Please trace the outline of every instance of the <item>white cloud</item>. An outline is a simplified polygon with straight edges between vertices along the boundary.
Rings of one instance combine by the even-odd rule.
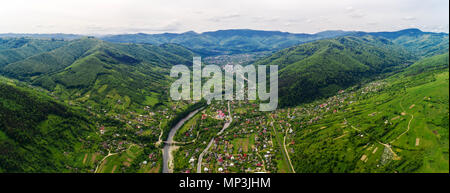
[[[228,14],[223,16],[217,16],[210,19],[211,21],[218,22],[222,22],[227,20],[236,19],[234,18],[239,18],[241,15],[237,13],[230,13],[232,14]]]
[[[352,18],[362,18],[366,15],[365,14],[361,9],[355,9],[354,7],[350,6],[345,8],[346,14]]]
[[[404,20],[411,21],[418,19],[412,16],[408,16],[406,17],[401,18]]]
[[[371,31],[394,31],[411,25],[418,26],[431,26],[422,30],[440,30],[448,33],[449,0],[364,0],[344,0],[340,1],[330,0],[299,1],[295,0],[193,0],[186,1],[166,0],[67,0],[63,1],[57,0],[15,0],[2,2],[0,9],[0,33],[14,32],[19,33],[82,33],[86,34],[99,33],[134,33],[141,32],[150,33],[195,31],[200,32],[222,29],[239,28],[286,31],[300,33],[314,33],[320,30],[333,29]],[[439,25],[445,26],[439,29]]]
[[[354,12],[355,9],[351,6],[347,6],[349,7],[346,7],[346,11],[349,13]]]

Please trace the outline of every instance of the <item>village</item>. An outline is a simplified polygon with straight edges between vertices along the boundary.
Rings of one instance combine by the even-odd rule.
[[[218,132],[224,123],[222,120],[230,120],[225,102],[219,101],[210,105],[199,117],[204,122],[212,123],[215,121],[204,121],[207,120],[215,120],[217,125],[213,126],[203,127],[206,125],[200,125],[201,130],[213,130],[209,133],[203,132],[199,134],[193,129],[187,130],[184,135],[185,141],[189,141],[194,135],[198,139],[202,139],[187,145],[180,148],[175,156],[177,160],[175,163],[176,172],[183,172],[188,173],[196,171],[199,165],[202,173],[226,173],[247,172],[251,173],[266,172],[277,172],[277,164],[274,160],[279,150],[272,142],[272,131],[269,127],[265,113],[257,110],[247,111],[249,108],[257,109],[255,104],[248,101],[230,101],[232,124],[225,130],[222,133]],[[202,163],[198,163],[199,156],[206,147],[207,152],[203,155]],[[212,139],[209,149],[206,144]],[[204,135],[203,137],[199,138],[198,135]],[[189,128],[194,128],[191,124]],[[218,136],[214,134],[220,133]],[[210,137],[205,138],[205,135]]]
[[[325,117],[348,110],[348,106],[357,103],[359,99],[382,88],[383,82],[373,82],[362,88],[353,87],[346,90],[341,90],[334,96],[321,100],[295,107],[279,109],[270,113],[258,111],[257,104],[250,101],[230,101],[230,109],[227,108],[227,101],[215,101],[188,121],[176,134],[175,141],[179,146],[175,153],[174,172],[182,172],[187,173],[196,172],[200,168],[202,173],[262,173],[295,172],[290,156],[295,154],[295,138],[298,131],[310,128]],[[95,168],[90,168],[89,172],[124,172],[133,167],[139,171],[149,171],[158,172],[161,165],[162,157],[160,149],[165,141],[163,134],[168,131],[164,127],[169,120],[174,118],[177,112],[185,106],[193,103],[193,101],[182,101],[155,109],[149,106],[145,106],[135,111],[127,110],[107,109],[98,107],[86,106],[87,111],[93,116],[97,118],[97,127],[98,133],[101,138],[101,149],[94,153],[97,157],[92,162]],[[147,155],[130,156],[130,148],[136,155],[145,152],[152,152]],[[231,125],[221,133],[219,132],[227,121]],[[81,105],[73,101],[69,101],[69,105]],[[122,101],[118,99],[115,105],[122,105]],[[155,149],[158,151],[143,151],[149,148]],[[117,157],[115,162],[111,157]],[[114,162],[114,166],[107,165]],[[342,124],[347,124],[345,119]]]
[[[318,131],[328,127],[321,120],[328,119],[353,110],[358,103],[384,89],[386,83],[381,81],[375,81],[352,87],[345,90],[339,90],[335,95],[298,106],[287,108],[281,108],[272,112],[262,112],[258,110],[258,104],[253,101],[214,101],[183,125],[181,129],[176,133],[174,142],[179,147],[174,153],[174,172],[191,173],[195,172],[208,173],[284,173],[295,172],[291,157],[297,153],[298,136]],[[100,140],[100,147],[97,151],[80,155],[83,165],[69,169],[78,172],[82,171],[93,172],[161,172],[163,156],[161,150],[164,144],[164,133],[168,131],[167,122],[175,117],[185,107],[194,103],[193,101],[177,101],[156,108],[147,105],[137,108],[108,108],[78,101],[67,100],[68,104],[74,106],[83,106],[94,119],[97,126],[96,130]],[[362,148],[368,152],[360,157],[360,163],[367,163],[372,153],[380,156],[377,167],[387,164],[391,159],[399,159],[389,143],[366,143]],[[368,137],[367,133],[357,128],[362,126],[355,122],[349,123],[347,119],[343,118],[340,122],[341,128],[334,131],[330,135],[331,140],[339,140],[347,136],[352,132],[356,132],[358,137],[363,139]],[[397,122],[406,120],[403,112],[398,116],[384,120],[384,125],[392,125]],[[120,106],[125,102],[118,98],[113,105]],[[366,114],[368,118],[376,116],[381,112],[374,112]],[[87,139],[85,146],[93,146],[95,141]],[[62,100],[49,92],[48,94],[58,100]],[[228,122],[229,128],[223,128]],[[224,65],[226,71],[228,65]]]
[[[262,52],[258,52],[239,54],[224,55],[212,56],[206,57],[203,59],[205,63],[213,65],[225,66],[226,65],[244,65],[261,58],[270,54],[272,52],[264,51],[260,51]]]
[[[256,104],[252,104],[247,101],[243,101],[232,103],[234,125],[215,139],[202,164],[202,172],[207,173],[252,172],[295,172],[294,168],[290,159],[290,154],[295,154],[295,137],[298,130],[307,129],[324,118],[340,112],[345,112],[350,105],[357,103],[360,99],[380,90],[383,86],[383,82],[373,82],[366,85],[362,88],[353,87],[346,90],[341,90],[335,95],[326,99],[320,100],[304,105],[293,108],[280,109],[271,113],[262,113],[254,109]],[[195,166],[196,158],[194,156],[189,157],[190,169],[184,171],[189,173]],[[222,110],[217,112],[217,117],[221,117]],[[341,121],[346,124],[345,120]]]
[[[119,107],[125,102],[118,98],[114,103],[112,107],[108,108],[104,106],[85,104],[74,101],[69,101],[69,105],[83,105],[88,112],[94,119],[97,126],[96,130],[99,138],[98,142],[100,148],[95,152],[83,154],[82,165],[78,168],[73,169],[78,172],[82,167],[89,172],[158,172],[161,167],[162,155],[159,149],[163,144],[163,135],[167,122],[174,117],[181,110],[187,105],[193,103],[188,101],[186,102],[181,101],[162,106],[156,108],[148,105],[138,107],[141,109],[135,108],[124,108],[122,111]],[[86,140],[86,145],[93,145],[94,142]]]

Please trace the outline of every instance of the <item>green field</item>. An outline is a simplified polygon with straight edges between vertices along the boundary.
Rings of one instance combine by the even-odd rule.
[[[338,112],[332,115],[328,112],[321,114],[322,119],[313,125],[302,129],[296,135],[296,143],[295,148],[299,153],[292,156],[297,172],[325,172],[329,171],[336,172],[449,172],[449,142],[448,138],[449,128],[448,124],[449,102],[449,79],[448,66],[443,69],[433,69],[411,75],[409,68],[404,72],[388,78],[361,86],[361,89],[351,92],[352,103],[345,106],[338,107]],[[306,166],[307,163],[325,163],[322,165],[315,164]],[[392,149],[386,148],[384,144],[390,145]],[[379,90],[371,91],[370,90],[378,87]]]

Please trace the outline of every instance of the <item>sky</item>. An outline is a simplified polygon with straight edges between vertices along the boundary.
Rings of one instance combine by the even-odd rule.
[[[272,30],[296,33],[314,33],[327,30],[351,30],[372,32],[377,31],[394,31],[409,28],[418,28],[423,31],[440,32],[449,32],[449,0],[300,0],[139,0],[0,0],[0,33],[67,33],[92,35],[134,33],[162,33],[166,32],[177,33],[189,31],[201,32],[225,29],[243,29]]]

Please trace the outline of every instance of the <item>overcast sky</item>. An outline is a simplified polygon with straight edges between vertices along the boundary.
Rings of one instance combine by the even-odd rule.
[[[443,32],[449,33],[449,0],[301,0],[160,0],[18,0],[1,0],[0,5],[0,33],[66,33],[89,34],[146,33],[183,32],[192,30],[197,32],[212,31],[222,29],[245,29],[276,30],[297,33],[312,33],[327,30],[393,31],[411,27],[418,28],[424,31]]]

